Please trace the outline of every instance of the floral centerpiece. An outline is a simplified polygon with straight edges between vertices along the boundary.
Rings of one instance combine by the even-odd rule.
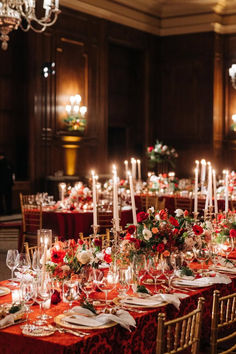
[[[153,146],[149,146],[147,149],[148,158],[149,158],[150,167],[154,167],[156,163],[157,164],[166,163],[172,167],[176,166],[175,165],[175,161],[178,156],[178,154],[174,148],[173,147],[169,147],[161,142],[157,140],[155,145]]]
[[[174,251],[186,249],[192,249],[193,246],[202,247],[204,243],[209,239],[210,233],[206,228],[196,223],[194,219],[190,217],[188,211],[184,211],[178,208],[175,212],[176,216],[168,215],[167,210],[154,211],[154,208],[149,208],[147,212],[141,212],[137,214],[138,225],[129,225],[126,233],[121,243],[121,248],[120,257],[123,263],[129,264],[132,260],[134,255],[139,255],[143,254],[147,256],[161,255],[167,257]]]
[[[111,249],[109,248],[102,250],[102,244],[100,239],[95,238],[92,243],[90,247],[87,241],[79,240],[77,242],[73,239],[68,240],[64,242],[58,241],[54,245],[48,252],[46,266],[47,271],[55,278],[60,281],[68,279],[73,275],[79,274],[82,268],[86,266],[91,266],[96,268],[104,262],[109,263],[112,261],[111,256]]]

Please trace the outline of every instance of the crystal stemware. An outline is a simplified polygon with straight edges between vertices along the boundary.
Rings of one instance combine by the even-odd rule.
[[[31,266],[31,262],[29,254],[25,253],[20,253],[17,255],[18,263],[17,268],[21,273],[22,275],[26,273],[30,268]]]
[[[63,301],[69,303],[69,309],[64,312],[66,313],[70,312],[70,311],[72,307],[73,301],[77,299],[78,297],[78,281],[73,279],[71,279],[69,280],[64,281],[62,291],[63,297]]]
[[[10,281],[9,285],[14,286],[19,285],[13,281],[13,278],[14,270],[17,268],[19,260],[18,259],[18,250],[14,249],[12,250],[8,250],[7,252],[6,263],[7,267],[11,270],[11,283]]]
[[[51,318],[52,317],[47,315],[43,312],[43,308],[45,308],[46,307],[45,304],[47,301],[50,301],[51,295],[52,290],[50,282],[47,280],[46,279],[43,283],[40,278],[37,282],[36,289],[36,291],[34,295],[34,300],[39,304],[40,308],[40,314],[37,318],[37,321],[33,322],[37,325],[41,325],[45,324],[47,319]]]
[[[160,277],[162,274],[162,266],[161,262],[158,258],[157,255],[156,257],[150,258],[148,258],[147,265],[147,269],[148,273],[154,280],[155,287],[154,288],[154,293],[158,293],[157,285],[157,281]]]
[[[22,280],[20,287],[20,288],[22,299],[26,309],[26,324],[20,328],[24,329],[28,329],[30,326],[28,323],[28,319],[30,311],[31,306],[33,305],[35,301],[36,291],[37,291],[36,282],[34,281]]]
[[[117,282],[117,274],[113,272],[109,272],[105,275],[104,276],[103,272],[96,272],[96,284],[100,290],[104,292],[105,294],[105,302],[107,306],[108,304],[108,293],[112,291],[116,286]]]

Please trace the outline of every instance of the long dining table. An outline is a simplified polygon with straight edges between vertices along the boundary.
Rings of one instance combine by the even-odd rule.
[[[221,284],[216,284],[192,290],[188,292],[188,296],[181,300],[181,304],[178,311],[172,304],[161,305],[157,308],[151,309],[143,309],[142,311],[130,310],[131,315],[136,319],[136,327],[129,331],[117,325],[104,329],[93,329],[84,331],[87,333],[84,337],[77,337],[68,333],[62,333],[56,332],[50,336],[42,337],[32,337],[23,335],[19,324],[4,329],[0,329],[0,344],[1,352],[5,354],[16,354],[20,353],[31,354],[50,354],[95,353],[123,353],[127,354],[138,353],[146,354],[155,353],[157,326],[157,319],[159,311],[165,313],[167,319],[173,319],[179,316],[186,314],[196,308],[198,299],[200,296],[205,298],[205,304],[203,316],[203,320],[202,337],[201,341],[202,345],[209,344],[210,340],[210,326],[212,306],[213,291],[218,289],[222,296],[236,292],[236,275],[230,277],[232,281],[229,285]],[[47,314],[51,315],[52,319],[47,321],[53,324],[54,318],[68,308],[68,304],[61,302],[56,305],[51,305],[51,308],[47,310]],[[32,322],[39,313],[39,308],[37,304],[32,306],[33,312],[29,317]],[[90,297],[97,300],[105,297],[102,292],[93,292]],[[11,302],[11,294],[0,297],[0,304]],[[117,296],[116,289],[108,295],[113,298]],[[6,286],[7,281],[2,281],[0,286]],[[153,290],[153,284],[147,287]],[[74,301],[74,305],[78,304]]]

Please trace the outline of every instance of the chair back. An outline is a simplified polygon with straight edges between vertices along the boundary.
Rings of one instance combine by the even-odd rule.
[[[222,353],[232,353],[236,348],[235,340],[236,336],[236,293],[226,296],[220,297],[220,292],[216,289],[213,294],[212,320],[211,323],[211,354]],[[228,343],[226,351],[225,345],[224,343],[224,349],[221,351],[218,350],[220,345],[227,341]],[[232,343],[228,342],[232,340]]]
[[[166,208],[165,207],[165,198],[164,198],[161,200],[157,195],[153,195],[147,194],[146,195],[142,195],[140,196],[141,202],[141,207],[143,211],[147,211],[149,208],[154,207],[154,210],[158,210]]]
[[[22,223],[23,239],[22,246],[23,246],[25,241],[29,243],[29,247],[37,244],[37,230],[42,229],[42,206],[36,204],[29,198],[33,196],[22,195],[20,192],[20,201],[22,217]]]
[[[32,262],[34,252],[38,249],[38,245],[33,246],[29,247],[29,243],[28,242],[24,242],[24,245],[25,253],[29,255]],[[55,242],[57,242],[58,241],[58,237],[55,237],[55,241],[52,245],[53,246]]]
[[[102,249],[104,249],[110,246],[111,242],[110,231],[111,230],[107,229],[105,234],[98,234],[96,235],[96,239],[101,240],[101,245]],[[82,233],[80,233],[80,239],[84,241],[85,242],[87,242],[89,247],[91,247],[92,243],[93,242],[95,238],[94,235],[92,235],[84,237]]]
[[[201,332],[202,316],[204,304],[204,298],[199,298],[197,308],[193,311],[188,314],[173,320],[169,321],[165,321],[165,314],[161,313],[158,316],[157,340],[156,345],[156,354],[166,354],[171,353],[175,354],[187,349],[187,348],[191,348],[191,353],[196,354],[199,352],[199,345]]]
[[[230,207],[231,211],[235,211],[236,209],[236,200],[232,200],[232,199],[228,202],[230,203]]]
[[[105,233],[106,231],[106,229],[111,229],[113,226],[112,221],[113,217],[113,213],[110,211],[102,211],[98,209],[98,220],[99,230],[101,233]]]
[[[190,214],[192,211],[192,200],[191,198],[175,197],[174,200],[175,206],[175,210],[178,209],[187,210]]]

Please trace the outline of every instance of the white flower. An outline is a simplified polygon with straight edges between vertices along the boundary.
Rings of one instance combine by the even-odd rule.
[[[99,260],[103,261],[104,257],[104,253],[100,252],[96,253],[96,258]]]
[[[208,219],[205,223],[207,229],[212,230],[212,224]]]
[[[157,213],[155,216],[155,220],[159,221],[160,219],[160,215]]]
[[[167,244],[167,240],[164,236],[163,241],[164,242],[162,243]]]
[[[149,213],[154,213],[154,207],[150,207],[148,210]]]
[[[107,247],[105,251],[105,252],[107,255],[111,255],[111,247]]]
[[[81,251],[78,255],[77,257],[79,262],[82,264],[86,264],[90,262],[92,258],[92,254],[91,251],[87,250],[89,251]]]
[[[148,241],[152,236],[152,232],[149,230],[145,228],[144,228],[143,232],[143,236],[146,241]]]
[[[181,209],[176,209],[175,211],[176,217],[181,217],[184,213],[185,212]]]
[[[165,144],[162,148],[162,151],[166,151],[167,150],[167,146]]]
[[[71,268],[67,265],[63,265],[62,267],[61,265],[61,269],[64,271],[69,271],[70,269]]]

